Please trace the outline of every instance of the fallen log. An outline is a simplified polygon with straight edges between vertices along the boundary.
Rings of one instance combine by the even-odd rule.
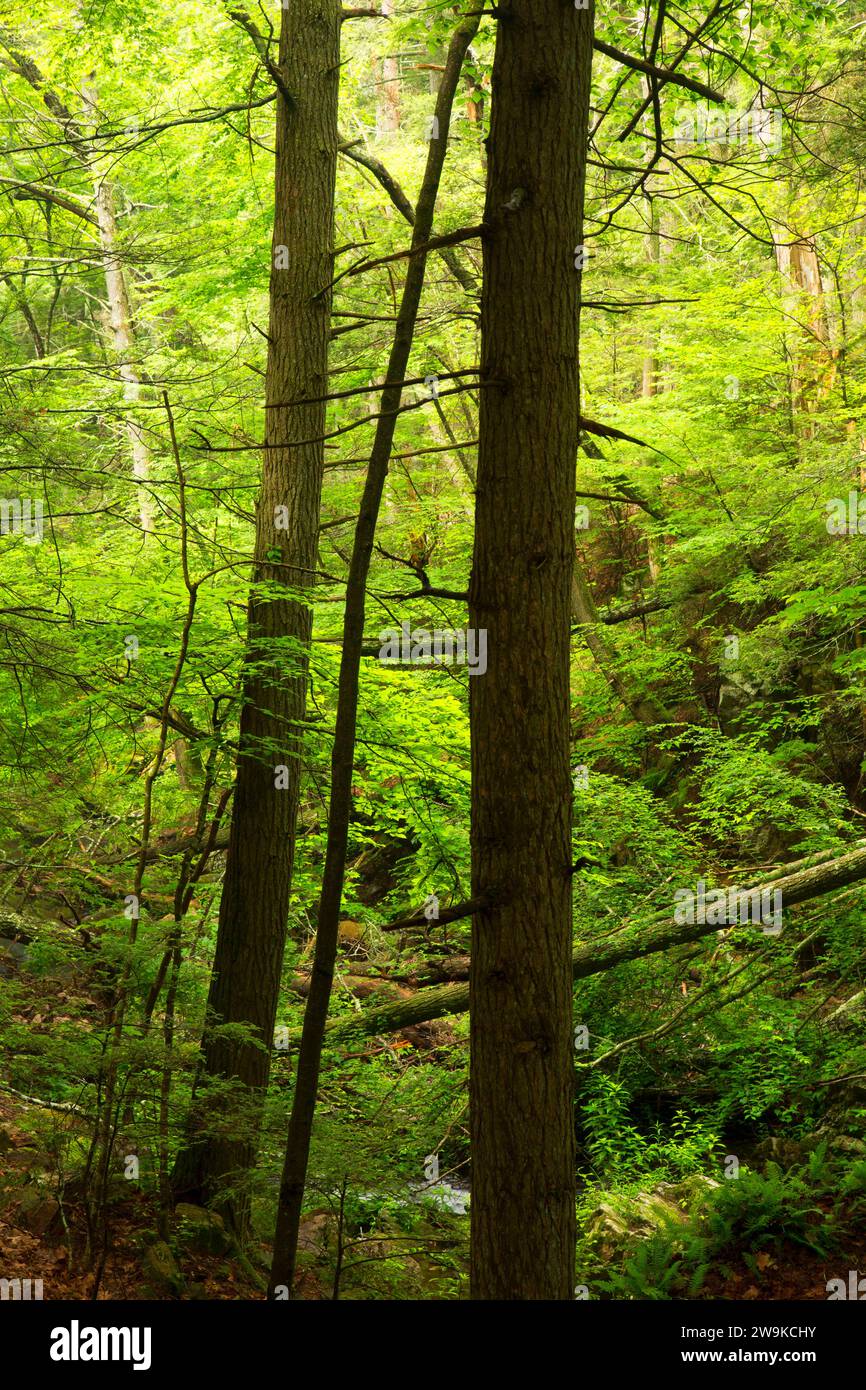
[[[158,839],[147,847],[145,855],[145,862],[150,863],[162,858],[176,857],[188,851],[195,855],[206,851],[208,856],[227,850],[229,842],[229,831],[225,830],[218,834],[211,845],[207,836],[199,839],[192,833],[170,833]],[[121,865],[137,858],[140,854],[140,847],[134,847],[103,861],[107,865]]]
[[[673,902],[671,908],[635,928],[625,928],[600,941],[577,944],[573,952],[573,977],[579,979],[605,972],[620,964],[688,943],[729,928],[707,923],[679,923],[674,920]],[[466,1012],[469,1006],[469,983],[440,985],[421,990],[408,999],[390,1001],[366,1010],[346,1020],[333,1020],[327,1027],[328,1039],[383,1034],[448,1015]],[[738,891],[741,898],[757,890],[782,893],[783,910],[866,878],[866,849],[866,845],[835,859],[815,855],[817,862],[799,861],[792,867],[797,871],[761,879]],[[293,1030],[289,1039],[293,1046],[299,1041],[301,1030]]]
[[[43,922],[30,914],[18,912],[4,906],[0,906],[0,936],[16,941],[25,942],[31,941]]]

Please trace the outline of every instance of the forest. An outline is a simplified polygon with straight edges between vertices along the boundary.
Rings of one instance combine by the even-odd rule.
[[[375,0],[355,8],[335,0],[1,0],[0,27],[0,1297],[30,1302],[556,1302],[709,1306],[866,1300],[866,1],[842,0]]]

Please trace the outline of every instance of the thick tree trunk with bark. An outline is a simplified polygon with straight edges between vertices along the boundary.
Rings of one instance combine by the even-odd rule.
[[[209,1023],[248,1024],[256,1041],[242,1043],[209,1030],[204,1041],[204,1075],[238,1079],[253,1101],[250,1125],[242,1139],[213,1141],[187,1150],[176,1167],[175,1190],[210,1200],[227,1179],[247,1173],[255,1158],[259,1106],[267,1081],[281,974],[292,875],[311,615],[306,603],[288,593],[311,586],[315,573],[321,488],[331,294],[325,290],[333,278],[333,216],[337,137],[340,0],[300,0],[284,11],[278,61],[284,87],[277,100],[274,231],[271,264],[269,341],[266,386],[266,445],[256,526],[255,585],[249,605],[248,640],[235,794],[208,1009]],[[229,1214],[243,1225],[243,1204]]]
[[[347,584],[337,713],[332,755],[327,847],[312,976],[303,1027],[279,1198],[269,1296],[292,1295],[299,1231],[323,1045],[335,965],[352,801],[352,784],[367,580],[374,539],[402,395],[425,279],[427,252],[418,251],[409,259],[372,450],[359,511]],[[441,176],[446,156],[452,106],[466,51],[478,28],[479,18],[476,14],[457,23],[436,104],[436,120],[413,226],[412,248],[424,247],[430,238]]]
[[[473,918],[471,984],[472,1296],[477,1299],[570,1299],[574,1281],[575,1207],[572,1102],[569,642],[579,404],[578,345],[582,219],[592,48],[593,13],[558,0],[513,0],[500,7],[492,85],[482,305],[482,372],[493,384],[481,396],[475,545],[470,590],[470,624],[487,631],[488,673],[471,678],[473,894],[491,904]]]
[[[786,347],[790,364],[790,388],[795,411],[805,414],[815,412],[820,399],[831,387],[835,369],[831,348],[828,315],[819,259],[812,243],[804,239],[776,241],[777,264],[782,280],[783,303],[788,319],[786,326]],[[803,427],[805,437],[812,438],[815,426],[806,422]]]

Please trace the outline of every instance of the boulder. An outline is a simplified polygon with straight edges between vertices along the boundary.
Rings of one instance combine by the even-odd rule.
[[[298,1250],[310,1254],[320,1255],[325,1253],[330,1242],[334,1224],[334,1218],[332,1212],[325,1210],[319,1210],[310,1213],[304,1217],[300,1223],[298,1241]]]
[[[42,1194],[36,1187],[27,1187],[18,1205],[19,1218],[23,1226],[39,1239],[53,1244],[62,1237],[62,1225],[60,1205],[55,1198]]]
[[[160,1240],[149,1246],[145,1252],[142,1263],[144,1272],[154,1291],[169,1292],[177,1297],[183,1289],[183,1278],[170,1248],[166,1242]]]
[[[659,1183],[652,1190],[631,1196],[617,1197],[615,1204],[612,1200],[602,1201],[590,1214],[586,1225],[587,1234],[594,1238],[607,1253],[623,1249],[634,1241],[646,1238],[664,1229],[673,1230],[686,1224],[695,1210],[701,1205],[707,1193],[721,1185],[714,1180],[698,1174],[677,1183]]]
[[[8,1170],[14,1169],[26,1172],[44,1168],[47,1161],[36,1149],[28,1146],[22,1146],[6,1154],[4,1158],[4,1167]]]
[[[763,1140],[756,1146],[755,1155],[762,1160],[776,1162],[784,1171],[799,1167],[808,1156],[810,1145],[809,1140],[800,1140],[773,1135]],[[816,1135],[813,1147],[820,1141]]]
[[[829,1147],[832,1152],[859,1158],[866,1154],[866,1142],[851,1135],[839,1135],[830,1140]]]
[[[187,1203],[177,1203],[174,1213],[177,1238],[180,1245],[196,1253],[218,1256],[226,1255],[231,1246],[231,1239],[221,1216],[205,1208]]]

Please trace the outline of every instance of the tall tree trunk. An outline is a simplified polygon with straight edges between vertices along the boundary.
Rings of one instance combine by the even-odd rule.
[[[660,262],[660,251],[661,245],[659,211],[648,180],[644,192],[649,224],[644,243],[645,255],[650,266],[657,267]],[[657,341],[656,334],[650,330],[645,337],[645,353],[642,364],[640,395],[647,399],[654,397],[658,391],[658,377],[659,367],[656,355],[657,349]]]
[[[783,308],[788,318],[785,330],[786,349],[790,360],[790,388],[794,413],[802,415],[815,414],[821,397],[831,388],[834,374],[834,362],[831,349],[829,319],[819,259],[813,243],[806,237],[791,238],[791,233],[783,229],[777,235],[775,246],[777,266],[781,276]],[[814,436],[814,423],[806,420],[802,425],[803,437],[809,439]]]
[[[315,1109],[322,1050],[335,965],[352,800],[352,783],[367,579],[394,434],[424,284],[427,252],[418,250],[409,259],[364,490],[361,501],[347,583],[336,725],[332,752],[328,836],[312,976],[304,1020],[278,1206],[269,1296],[292,1295],[298,1237]],[[436,102],[434,131],[413,224],[412,249],[423,247],[431,236],[437,196],[447,149],[451,112],[465,54],[479,27],[478,12],[457,23]]]
[[[127,283],[117,245],[116,205],[113,186],[101,176],[94,163],[90,165],[94,180],[94,202],[103,257],[108,309],[107,322],[114,351],[118,357],[118,370],[122,381],[124,402],[134,408],[141,396],[141,381],[134,361],[135,343],[132,312]],[[141,529],[146,534],[154,531],[153,504],[149,489],[150,471],[150,454],[140,423],[131,412],[125,416],[125,428],[131,451],[133,476],[136,486]]]
[[[399,130],[401,121],[401,95],[398,60],[396,56],[386,54],[381,61],[381,75],[377,89],[377,131],[381,134],[393,134]],[[381,0],[381,14],[386,18],[391,18],[395,7],[394,0]]]
[[[242,1137],[192,1145],[180,1157],[175,1174],[175,1191],[213,1199],[225,1181],[248,1173],[255,1159],[261,1103],[268,1078],[289,906],[300,781],[301,726],[304,719],[311,613],[306,603],[273,590],[308,588],[314,577],[324,456],[325,405],[331,301],[329,286],[333,276],[333,227],[337,132],[340,27],[340,0],[297,0],[283,15],[278,64],[291,103],[281,90],[277,101],[274,223],[266,391],[266,445],[256,520],[255,583],[249,605],[247,650],[234,804],[208,1007],[208,1024],[247,1024],[254,1040],[243,1043],[207,1029],[202,1070],[208,1078],[237,1078],[251,1101],[249,1123]],[[230,1219],[242,1230],[247,1216],[244,1201],[226,1207]]]
[[[579,410],[578,345],[583,209],[594,14],[558,0],[510,0],[499,7],[490,133],[482,305],[482,368],[485,378],[507,383],[481,393],[476,528],[470,595],[470,623],[487,631],[488,673],[471,679],[473,896],[490,904],[474,916],[470,991],[471,1053],[470,1103],[473,1192],[471,1215],[471,1288],[474,1299],[569,1299],[574,1281],[575,1211],[572,1024],[569,718],[569,624],[574,546],[575,467]]]
[[[582,561],[577,557],[573,568],[571,595],[571,618],[581,626],[581,634],[600,672],[615,695],[631,713],[637,721],[650,727],[672,723],[671,717],[651,691],[645,691],[621,674],[619,656],[614,645],[599,629],[600,618],[584,570]]]
[[[103,260],[108,306],[108,326],[114,351],[120,356],[119,373],[124,384],[123,397],[127,404],[134,406],[140,398],[141,388],[140,380],[132,360],[135,348],[133,321],[126,277],[118,251],[115,200],[112,186],[100,173],[98,159],[79,122],[67,106],[46,83],[40,68],[19,46],[12,32],[0,25],[0,45],[8,56],[10,67],[22,77],[41,95],[44,105],[61,129],[75,159],[93,180],[95,212]],[[141,426],[132,413],[126,416],[125,427],[132,454],[133,477],[136,482],[141,529],[146,534],[153,531],[153,508],[149,490],[150,456]],[[85,93],[85,105],[92,114],[97,110],[94,95]]]

